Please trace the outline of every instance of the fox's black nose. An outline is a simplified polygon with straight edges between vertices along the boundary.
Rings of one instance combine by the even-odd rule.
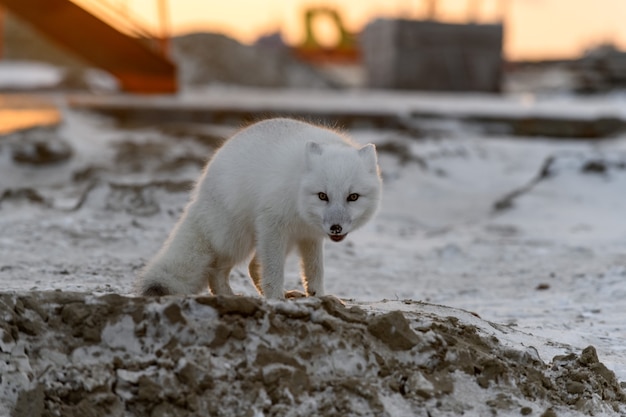
[[[330,229],[331,233],[338,235],[341,234],[342,230],[342,229],[341,225],[335,224],[333,225],[331,225]]]

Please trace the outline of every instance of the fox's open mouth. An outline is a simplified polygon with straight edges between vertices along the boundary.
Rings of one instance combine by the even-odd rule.
[[[335,242],[339,242],[343,240],[347,235],[348,234],[339,235],[335,235],[329,234],[330,239]]]

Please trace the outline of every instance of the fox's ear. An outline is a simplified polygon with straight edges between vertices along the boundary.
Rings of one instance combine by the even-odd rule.
[[[319,143],[315,142],[306,142],[306,148],[305,163],[308,170],[312,169],[313,165],[313,159],[317,158],[318,156],[322,155],[323,151],[322,147]]]
[[[359,149],[358,152],[359,156],[361,157],[365,164],[371,172],[377,172],[378,169],[377,164],[377,156],[376,149],[374,144],[367,144]]]
[[[323,151],[322,147],[319,143],[310,141],[306,143],[306,148],[308,156],[309,155],[321,155]]]

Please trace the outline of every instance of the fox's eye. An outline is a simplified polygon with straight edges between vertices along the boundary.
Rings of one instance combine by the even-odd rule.
[[[356,193],[352,193],[351,195],[350,193],[347,199],[348,202],[352,202],[358,200],[359,196],[360,195]]]
[[[328,197],[326,193],[322,192],[321,192],[317,194],[319,195],[318,196],[320,200],[324,201],[328,201]]]

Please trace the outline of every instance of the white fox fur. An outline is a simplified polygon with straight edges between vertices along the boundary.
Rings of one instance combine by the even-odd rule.
[[[250,126],[230,138],[206,166],[192,194],[190,202],[162,248],[141,273],[138,283],[139,293],[147,295],[186,294],[201,292],[208,286],[213,294],[233,295],[229,282],[229,274],[234,265],[251,258],[249,272],[258,291],[267,298],[282,298],[283,294],[285,257],[294,248],[298,248],[301,258],[302,280],[308,296],[324,296],[323,239],[327,236],[338,242],[350,232],[367,222],[377,209],[381,195],[381,181],[374,144],[369,144],[359,148],[346,137],[332,130],[289,119],[270,119]]]

